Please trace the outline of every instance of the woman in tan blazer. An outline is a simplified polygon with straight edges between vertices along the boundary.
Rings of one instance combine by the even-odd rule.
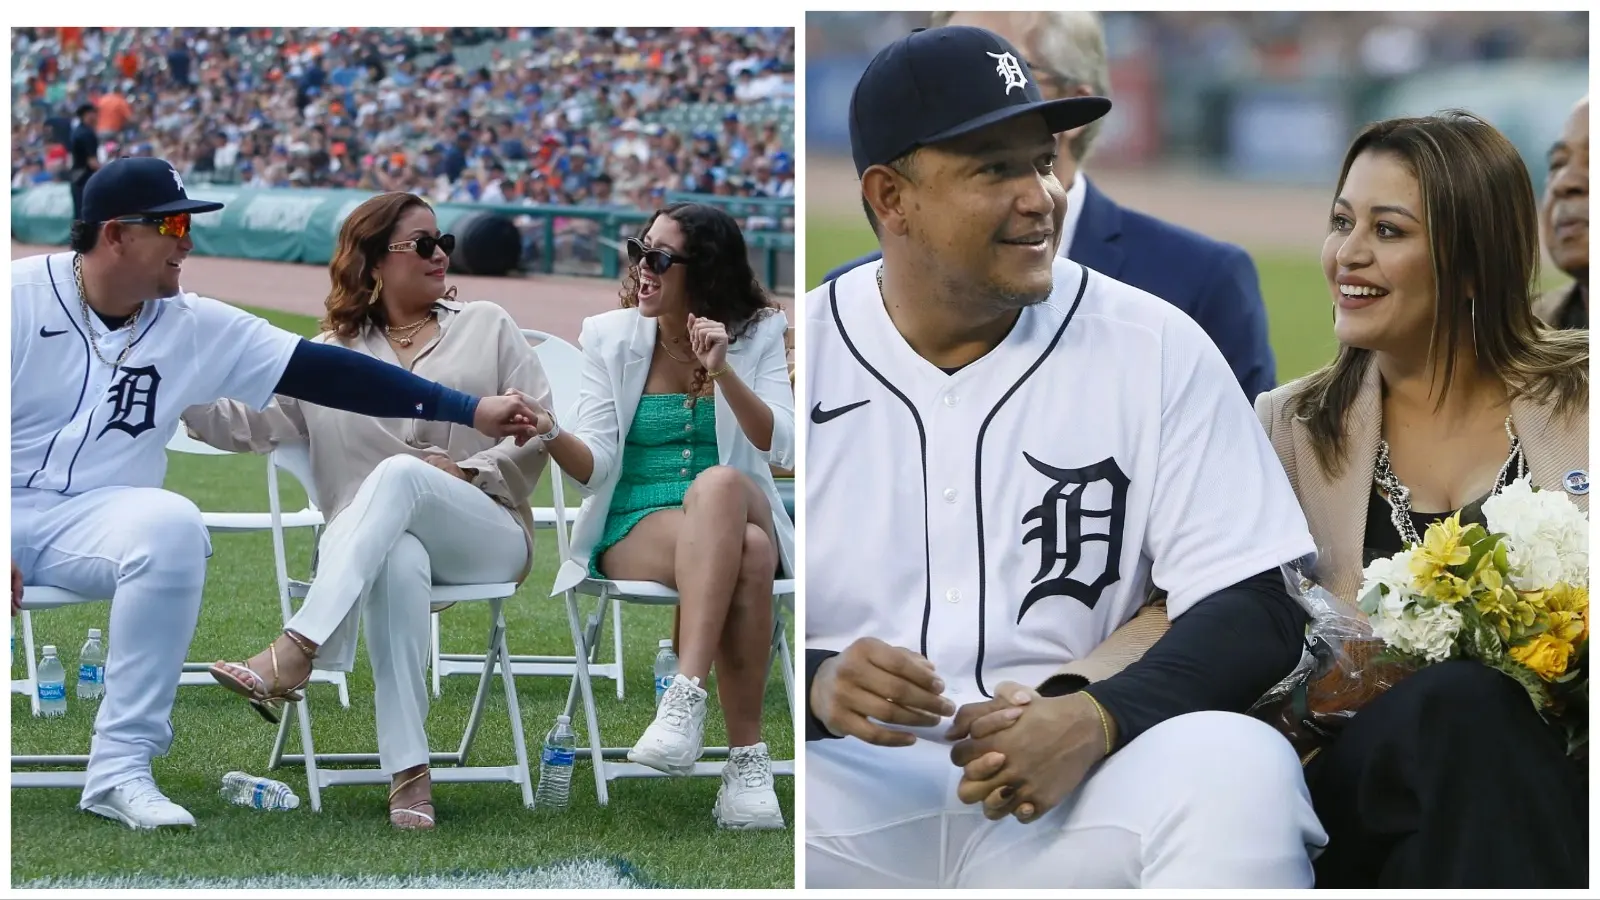
[[[1353,604],[1368,560],[1400,551],[1436,521],[1459,511],[1464,522],[1482,521],[1482,500],[1525,472],[1542,489],[1562,491],[1587,510],[1588,333],[1550,331],[1537,324],[1529,303],[1540,253],[1534,196],[1527,171],[1515,148],[1494,128],[1465,113],[1379,122],[1363,130],[1349,149],[1339,179],[1321,258],[1340,352],[1326,367],[1258,398],[1257,409],[1301,502],[1320,553],[1310,577]],[[1414,888],[1575,887],[1587,884],[1587,783],[1556,731],[1544,723],[1514,680],[1477,663],[1458,661],[1428,667],[1368,703],[1306,767],[1307,782],[1331,843],[1316,864],[1319,887]]]
[[[548,462],[545,442],[492,441],[469,429],[444,423],[364,417],[279,397],[262,411],[228,400],[184,411],[191,435],[223,450],[269,452],[279,444],[309,441],[313,487],[329,523],[320,540],[318,573],[303,604],[273,643],[245,663],[218,662],[210,671],[219,682],[244,696],[272,722],[283,699],[297,699],[313,668],[348,671],[353,667],[358,625],[363,617],[374,681],[380,765],[391,777],[389,823],[404,830],[434,827],[428,763],[426,670],[432,584],[521,582],[531,570],[534,525],[528,498]],[[433,209],[416,195],[388,192],[361,203],[344,222],[330,269],[333,281],[319,342],[335,343],[484,397],[518,390],[548,408],[551,393],[537,357],[508,313],[493,303],[458,304],[444,284],[453,238],[439,233]]]

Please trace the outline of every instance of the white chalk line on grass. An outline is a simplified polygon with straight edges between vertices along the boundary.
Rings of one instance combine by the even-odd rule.
[[[610,890],[654,887],[635,875],[627,864],[618,860],[576,859],[528,869],[501,871],[459,871],[404,875],[268,875],[245,877],[170,876],[151,874],[85,875],[14,880],[12,889],[72,889],[102,891],[133,889],[193,889],[216,890],[243,889],[320,889],[343,890],[446,889]]]

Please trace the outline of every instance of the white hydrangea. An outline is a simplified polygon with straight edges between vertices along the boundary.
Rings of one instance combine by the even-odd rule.
[[[1398,603],[1397,610],[1403,608],[1405,603],[1417,595],[1417,590],[1410,566],[1414,551],[1406,550],[1389,557],[1375,559],[1363,569],[1363,581],[1358,596],[1365,597],[1372,588],[1382,585],[1388,589],[1382,602],[1386,605]]]
[[[1585,514],[1560,491],[1533,490],[1528,479],[1524,476],[1485,501],[1483,509],[1490,531],[1505,534],[1513,586],[1522,591],[1544,590],[1558,582],[1587,586],[1588,580],[1588,522]]]
[[[1443,661],[1451,657],[1461,623],[1461,615],[1454,605],[1438,604],[1426,609],[1419,604],[1402,602],[1392,603],[1387,596],[1377,615],[1370,618],[1373,635],[1399,651],[1420,655],[1430,662]]]

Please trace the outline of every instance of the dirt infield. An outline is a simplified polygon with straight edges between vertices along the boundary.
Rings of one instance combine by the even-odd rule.
[[[583,318],[618,307],[618,284],[608,279],[555,276],[508,277],[504,278],[456,276],[449,278],[463,300],[490,300],[506,308],[521,327],[540,329],[576,343]],[[327,267],[215,257],[192,256],[184,265],[183,282],[185,290],[242,305],[321,316],[329,282]],[[12,259],[65,249],[25,245],[11,242]]]
[[[1099,188],[1122,205],[1216,238],[1249,247],[1252,251],[1319,251],[1326,232],[1325,222],[1332,187],[1267,184],[1229,180],[1173,169],[1121,169],[1096,165],[1092,156],[1086,170]],[[809,156],[804,174],[808,216],[860,218],[859,190],[853,165],[844,158]]]

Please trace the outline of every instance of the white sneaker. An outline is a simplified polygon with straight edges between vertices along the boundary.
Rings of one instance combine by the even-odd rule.
[[[169,800],[158,788],[151,777],[142,776],[121,784],[100,796],[97,801],[86,807],[87,811],[119,821],[133,829],[151,829],[167,826],[196,826],[195,819],[187,810]]]
[[[673,775],[690,775],[702,753],[707,692],[698,685],[698,678],[687,678],[681,673],[676,676],[663,696],[655,719],[627,755],[630,761]]]
[[[770,757],[765,742],[751,746],[730,748],[730,757],[722,771],[721,782],[714,810],[714,816],[718,826],[727,829],[750,830],[782,830],[785,824],[775,789]]]

